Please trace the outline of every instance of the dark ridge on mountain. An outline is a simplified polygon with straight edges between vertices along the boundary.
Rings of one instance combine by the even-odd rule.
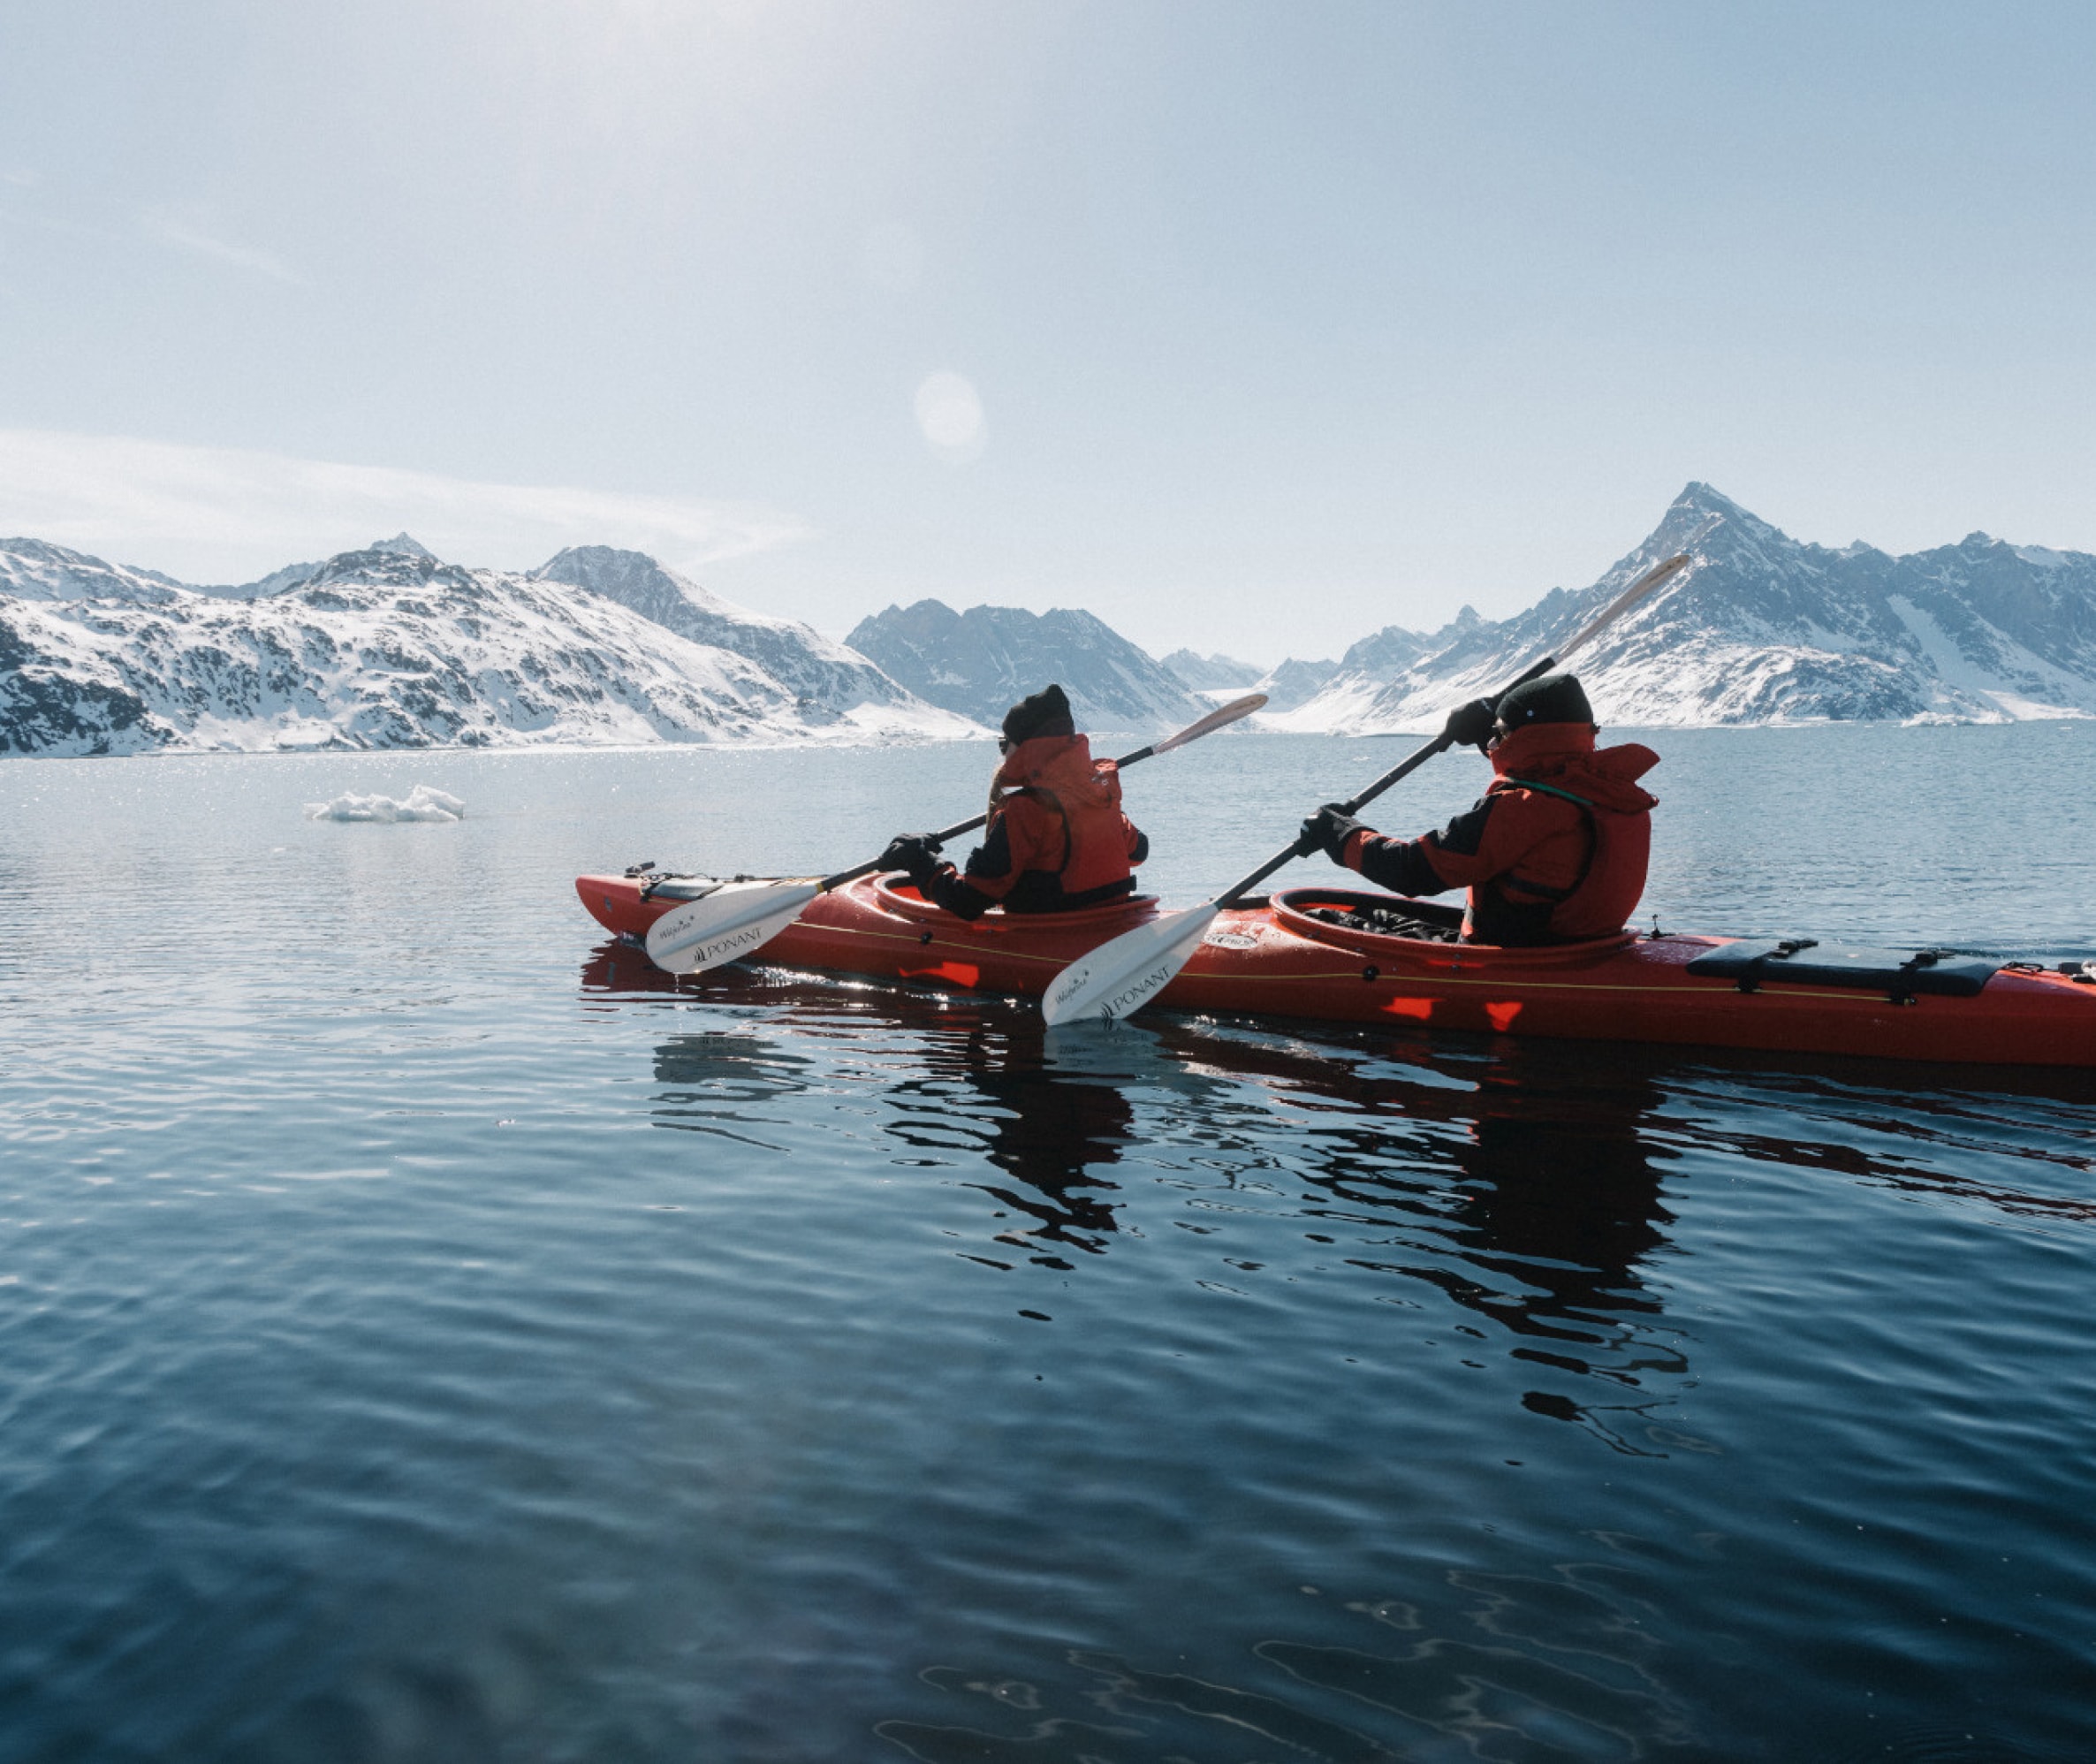
[[[323,567],[323,559],[286,566],[247,583],[201,586],[198,591],[220,597],[249,600],[265,598],[304,583]]]
[[[1249,689],[1262,677],[1262,669],[1218,653],[1204,658],[1188,648],[1181,648],[1163,658],[1162,665],[1195,693]]]
[[[221,597],[249,600],[265,598],[299,586],[313,579],[331,560],[324,559],[286,565],[254,581],[239,584],[200,585],[195,591]],[[404,531],[389,540],[376,540],[358,552],[338,554],[343,556],[360,556],[368,553],[390,553],[436,561],[436,555]]]
[[[906,704],[912,695],[864,656],[819,634],[807,625],[755,613],[732,604],[642,553],[600,545],[566,549],[533,574],[535,580],[565,582],[621,604],[688,640],[743,655],[794,690],[806,705]]]
[[[846,641],[918,697],[994,727],[1012,703],[1053,681],[1064,686],[1081,726],[1094,731],[1152,732],[1184,725],[1208,709],[1173,673],[1087,612],[1062,608],[1038,614],[1021,609],[980,605],[959,613],[934,598],[906,607],[892,605],[856,626]]]
[[[1338,673],[1340,665],[1335,661],[1288,658],[1256,682],[1256,688],[1268,696],[1267,714],[1276,714],[1295,709],[1312,698]]]

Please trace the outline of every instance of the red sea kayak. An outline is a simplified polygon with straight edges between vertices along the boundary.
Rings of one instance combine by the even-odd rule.
[[[1220,915],[1188,966],[1158,998],[1156,1007],[1208,1013],[1416,1026],[1550,1038],[1687,1045],[1940,1061],[2096,1068],[2096,963],[2056,969],[1952,954],[1632,931],[1579,944],[1504,949],[1359,928],[1379,909],[1399,908],[1427,926],[1454,925],[1448,907],[1339,889],[1297,888]],[[1063,966],[1159,910],[1147,897],[1083,912],[1022,917],[993,911],[971,924],[920,899],[902,877],[865,877],[816,899],[757,958],[769,964],[1036,997]],[[709,878],[655,874],[579,877],[581,902],[607,930],[639,939],[660,916],[715,886]]]

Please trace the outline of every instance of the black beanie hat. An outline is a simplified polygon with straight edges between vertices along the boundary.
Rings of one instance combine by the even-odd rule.
[[[1052,683],[1040,692],[1025,698],[1011,707],[1002,721],[1003,736],[1014,744],[1041,736],[1071,736],[1075,731],[1070,706],[1062,687]]]
[[[1569,673],[1553,673],[1524,681],[1509,689],[1499,701],[1496,709],[1497,719],[1511,731],[1534,724],[1567,723],[1591,725],[1594,720],[1588,698],[1576,677]]]

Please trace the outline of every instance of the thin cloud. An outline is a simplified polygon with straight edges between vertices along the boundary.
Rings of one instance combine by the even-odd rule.
[[[406,530],[449,561],[508,568],[529,568],[571,544],[604,544],[644,551],[674,566],[692,569],[793,544],[811,536],[804,522],[778,512],[691,498],[639,496],[577,488],[505,484],[243,450],[193,447],[124,437],[0,429],[0,534],[33,536],[195,582],[241,582]]]
[[[44,232],[67,237],[104,241],[121,240],[128,242],[129,237],[90,224],[40,213],[27,209],[11,207],[0,209],[0,223],[30,227]]]
[[[148,235],[159,241],[300,287],[311,285],[308,281],[269,251],[223,240],[204,230],[192,212],[170,208],[148,209],[141,217],[141,224]]]

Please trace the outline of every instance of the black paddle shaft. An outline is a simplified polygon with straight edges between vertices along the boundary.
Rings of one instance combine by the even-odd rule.
[[[1348,817],[1453,744],[1446,733],[1433,739],[1350,800],[1339,805]],[[1293,840],[1271,859],[1218,897],[1217,905],[1226,908],[1239,903],[1247,893],[1299,855]],[[1517,686],[1548,672],[1555,664],[1555,657],[1545,658],[1519,675],[1500,696]]]
[[[882,856],[821,879],[818,886],[824,893],[881,869]],[[926,836],[931,844],[938,847],[985,825],[989,814],[985,812]],[[1116,770],[1121,770],[1153,756],[1158,749],[1152,743],[1115,761]]]

